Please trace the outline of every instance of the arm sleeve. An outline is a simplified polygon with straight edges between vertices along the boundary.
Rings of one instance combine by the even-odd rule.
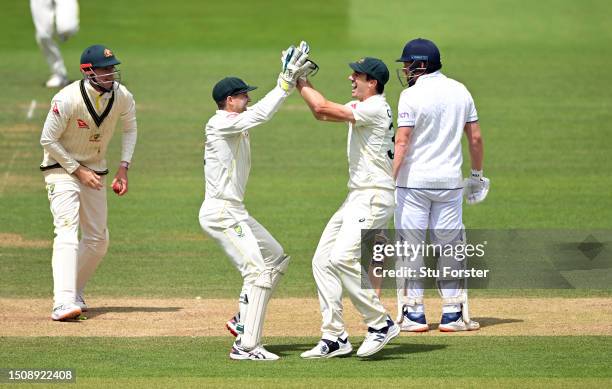
[[[478,121],[478,116],[472,96],[471,96],[468,91],[468,96],[467,113],[466,123],[474,122]]]
[[[60,138],[66,129],[71,113],[70,102],[64,99],[60,99],[56,97],[52,100],[50,109],[44,124],[40,140],[40,143],[44,149],[56,161],[71,175],[79,166],[79,163],[67,152],[60,142]]]
[[[284,90],[277,86],[269,92],[258,102],[249,108],[244,112],[237,115],[234,119],[235,120],[232,133],[240,132],[253,127],[270,120],[273,115],[277,111],[288,95]]]
[[[121,159],[122,161],[131,162],[137,139],[137,126],[135,102],[132,94],[128,92],[127,95],[127,101],[125,109],[121,114],[122,126],[122,144]]]
[[[416,109],[409,104],[409,97],[405,94],[401,94],[398,105],[398,113],[397,124],[398,128],[401,127],[414,127],[416,120]]]
[[[351,102],[344,105],[351,109],[355,122],[356,127],[361,127],[370,125],[375,124],[378,119],[380,112],[374,105],[361,102]]]

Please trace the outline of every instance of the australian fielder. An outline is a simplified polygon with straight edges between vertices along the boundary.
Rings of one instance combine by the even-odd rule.
[[[349,194],[341,207],[332,217],[322,234],[312,262],[313,273],[317,286],[322,316],[322,339],[314,348],[301,354],[302,358],[327,358],[348,354],[353,350],[344,326],[342,296],[344,289],[367,324],[368,332],[364,341],[357,351],[357,356],[363,357],[373,355],[399,333],[400,329],[388,316],[384,307],[371,287],[362,283],[368,283],[367,276],[362,277],[361,256],[361,231],[385,228],[393,213],[394,200],[393,195],[392,163],[393,137],[392,113],[383,93],[385,84],[389,78],[389,72],[385,64],[379,59],[366,57],[348,65],[354,70],[350,77],[353,100],[344,106],[327,100],[306,80],[300,80],[298,87],[302,96],[318,120],[348,123]]]
[[[247,108],[250,98],[248,93],[256,88],[235,77],[224,78],[215,85],[212,95],[219,109],[206,124],[205,161],[205,199],[200,210],[199,219],[202,229],[219,243],[244,279],[239,301],[239,314],[228,323],[228,327],[237,337],[230,353],[230,358],[240,360],[277,360],[278,356],[266,350],[260,343],[267,304],[277,284],[287,268],[290,258],[271,234],[248,213],[243,202],[250,170],[250,129],[269,120],[293,90],[297,79],[305,68],[300,68],[307,61],[308,47],[303,41],[299,48],[291,47],[282,54],[282,71],[278,79],[277,86],[256,104]]]
[[[115,68],[120,63],[111,50],[101,44],[86,48],[81,57],[80,66],[84,78],[67,86],[53,97],[50,110],[44,124],[40,141],[44,151],[43,161],[40,167],[43,172],[55,228],[52,263],[54,286],[54,308],[51,316],[54,321],[75,318],[87,309],[83,296],[85,286],[107,251],[109,237],[107,222],[106,176],[109,172],[105,158],[108,145],[113,135],[117,122],[121,120],[123,129],[121,162],[113,181],[113,185],[120,196],[128,192],[127,172],[136,143],[137,129],[134,97],[119,81],[119,71]],[[79,228],[82,236],[79,242]]]

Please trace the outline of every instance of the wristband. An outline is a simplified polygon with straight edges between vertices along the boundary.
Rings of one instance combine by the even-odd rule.
[[[120,167],[124,167],[126,170],[129,169],[129,164],[130,166],[129,162],[123,161],[120,162]]]

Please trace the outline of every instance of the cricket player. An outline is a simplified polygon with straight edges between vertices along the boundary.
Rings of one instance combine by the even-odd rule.
[[[30,0],[30,6],[36,33],[36,41],[47,61],[51,72],[51,76],[44,85],[49,88],[59,88],[68,84],[67,71],[56,38],[61,42],[65,41],[70,37],[77,33],[79,29],[79,8],[77,0]]]
[[[396,62],[403,62],[403,68],[397,73],[403,86],[406,79],[408,88],[401,93],[398,106],[398,129],[396,134],[393,173],[396,180],[396,197],[395,226],[404,241],[417,245],[425,243],[425,232],[429,229],[432,243],[456,248],[465,244],[465,234],[462,219],[462,197],[465,190],[468,204],[478,203],[487,196],[490,181],[483,176],[483,145],[477,113],[472,97],[464,85],[439,72],[442,66],[439,51],[434,43],[425,39],[416,39],[406,43],[401,57]],[[479,329],[479,323],[469,319],[466,280],[441,277],[436,280],[443,302],[443,311],[439,330],[447,332],[473,330]],[[423,302],[424,282],[422,278],[398,279],[398,321],[403,331],[422,332],[429,329],[426,321]],[[461,171],[462,159],[461,139],[463,134],[467,137],[471,159],[471,177],[464,182]],[[463,257],[443,254],[438,260],[438,268],[461,269],[465,268]],[[422,255],[417,255],[412,262],[402,257],[397,263],[416,271],[424,265]]]
[[[43,172],[55,228],[52,262],[54,286],[54,306],[51,318],[56,321],[75,318],[88,309],[82,296],[87,283],[106,253],[109,242],[107,222],[106,176],[109,172],[106,160],[106,151],[118,121],[122,122],[123,131],[121,161],[112,183],[114,189],[120,197],[128,192],[128,170],[137,140],[137,127],[134,97],[120,82],[119,72],[116,67],[120,62],[108,47],[101,45],[93,45],[84,50],[80,60],[83,79],[72,83],[61,90],[53,97],[40,140],[44,153],[40,168]],[[82,237],[79,242],[79,228]]]
[[[327,358],[348,354],[352,351],[342,316],[342,294],[345,289],[357,310],[361,313],[368,328],[368,332],[364,341],[357,351],[357,356],[364,357],[375,354],[400,332],[399,327],[388,316],[378,297],[369,285],[368,278],[361,266],[361,231],[385,228],[393,213],[394,199],[394,183],[392,177],[392,157],[394,128],[392,122],[392,112],[384,96],[384,87],[390,76],[385,64],[379,59],[367,57],[349,64],[353,72],[349,77],[352,87],[352,97],[356,99],[344,105],[329,101],[306,80],[301,79],[297,84],[301,94],[317,120],[348,123],[348,132],[349,194],[339,210],[334,214],[324,230],[313,258],[313,273],[317,286],[322,316],[322,338],[314,348],[301,354],[302,358]]]
[[[307,69],[308,45],[303,41],[299,48],[291,47],[282,53],[282,69],[276,85],[266,96],[253,106],[247,107],[251,100],[248,93],[256,88],[235,77],[224,78],[213,87],[212,97],[219,108],[205,125],[206,138],[204,163],[205,167],[205,199],[200,210],[199,219],[202,229],[220,244],[244,280],[239,301],[239,314],[227,323],[228,329],[237,336],[229,357],[238,360],[278,360],[278,356],[267,350],[260,344],[267,304],[278,282],[287,269],[290,258],[270,233],[249,214],[244,205],[244,198],[251,165],[250,148],[250,129],[269,120],[294,89],[297,78]]]

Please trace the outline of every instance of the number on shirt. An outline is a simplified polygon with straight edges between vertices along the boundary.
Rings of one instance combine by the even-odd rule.
[[[395,139],[395,135],[393,135],[391,139],[393,144],[393,150],[388,150],[387,155],[392,161],[394,158],[394,151]],[[394,131],[393,124],[391,121],[389,128],[390,131]]]

